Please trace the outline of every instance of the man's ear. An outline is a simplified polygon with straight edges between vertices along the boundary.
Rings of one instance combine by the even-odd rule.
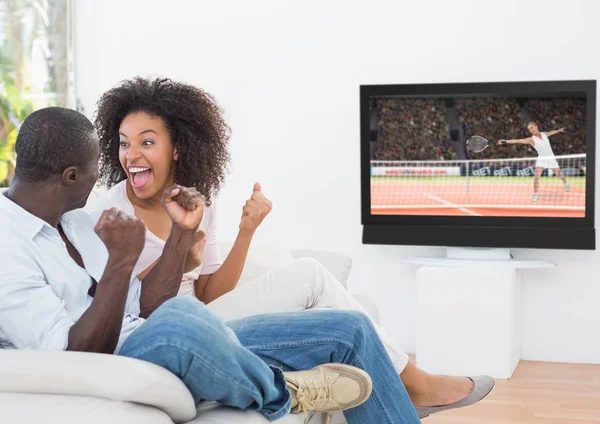
[[[173,160],[176,161],[178,160],[178,153],[176,147],[174,150],[173,156]]]
[[[78,168],[75,166],[70,166],[72,167],[68,167],[63,171],[62,175],[62,179],[64,184],[69,186],[74,184],[76,181],[78,177]]]

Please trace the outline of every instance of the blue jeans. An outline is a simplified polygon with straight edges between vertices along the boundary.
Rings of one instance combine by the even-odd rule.
[[[373,381],[373,391],[369,399],[361,405],[343,412],[349,424],[377,423],[404,424],[420,423],[418,416],[400,379],[369,319],[358,311],[310,310],[301,312],[261,315],[224,323],[211,313],[202,302],[190,296],[173,298],[164,303],[124,343],[118,354],[151,362],[168,369],[182,380],[197,401],[208,400],[241,409],[257,410],[271,422],[290,413],[290,397],[282,371],[310,369],[323,363],[342,363],[355,366],[368,372]]]

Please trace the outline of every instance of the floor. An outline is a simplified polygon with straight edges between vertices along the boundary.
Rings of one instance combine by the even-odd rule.
[[[594,423],[600,424],[600,365],[590,365],[521,361],[511,380],[497,380],[495,388],[489,396],[479,404],[467,408],[436,414],[422,420],[423,424],[586,424]]]

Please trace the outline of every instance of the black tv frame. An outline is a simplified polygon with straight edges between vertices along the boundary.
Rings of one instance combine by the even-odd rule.
[[[573,81],[541,81],[462,83],[360,85],[361,183],[361,220],[363,227],[363,244],[441,246],[464,247],[570,249],[595,250],[595,214],[596,88],[596,80],[577,80]],[[555,97],[577,95],[586,96],[586,202],[584,218],[433,216],[411,215],[371,215],[370,170],[370,130],[369,101],[372,96],[425,97],[437,98],[486,96],[509,97]]]

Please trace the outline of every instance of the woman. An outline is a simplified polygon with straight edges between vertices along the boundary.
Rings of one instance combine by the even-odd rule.
[[[533,202],[538,202],[539,180],[545,168],[551,169],[556,176],[562,181],[566,192],[570,192],[570,186],[560,168],[553,151],[549,138],[556,134],[563,133],[565,129],[561,128],[544,132],[540,132],[538,126],[534,121],[527,124],[527,129],[531,136],[523,139],[499,140],[497,145],[520,144],[529,145],[535,149],[538,155],[536,162],[533,184],[533,194],[531,200]]]
[[[98,201],[97,214],[106,208],[117,207],[145,221],[148,230],[145,249],[134,271],[141,281],[158,259],[169,233],[171,222],[161,204],[163,190],[173,184],[194,187],[204,195],[206,201],[205,214],[187,260],[179,295],[195,295],[223,320],[227,321],[263,313],[299,311],[320,308],[346,309],[364,311],[362,307],[322,265],[314,260],[302,259],[268,273],[233,291],[241,274],[253,234],[271,209],[271,203],[264,195],[259,184],[255,184],[252,194],[243,207],[238,236],[226,259],[222,262],[218,248],[214,198],[220,189],[228,160],[227,144],[230,132],[214,99],[199,88],[165,79],[148,80],[137,78],[124,82],[104,94],[100,100],[95,120],[101,147],[100,180],[111,189]],[[400,376],[421,416],[442,410],[472,404],[486,396],[493,387],[493,379],[484,377],[476,379],[430,375],[410,364],[407,355],[398,348],[392,338],[380,327],[375,325]]]

